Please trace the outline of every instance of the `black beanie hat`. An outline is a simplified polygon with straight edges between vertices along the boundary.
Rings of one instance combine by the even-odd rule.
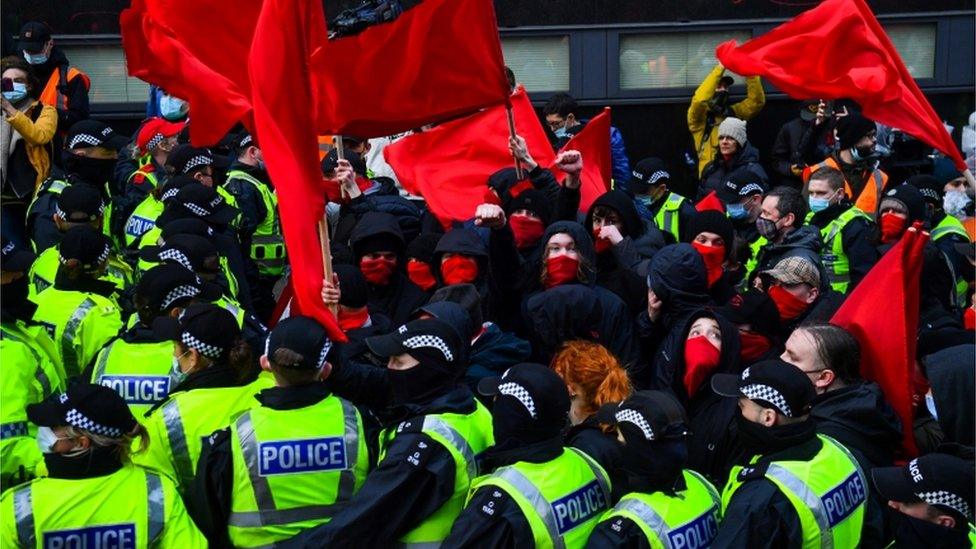
[[[918,174],[907,179],[906,183],[917,188],[922,195],[925,201],[935,205],[940,209],[942,208],[944,184],[931,175],[923,174]]]
[[[727,216],[721,212],[713,210],[706,210],[695,214],[689,220],[688,226],[686,230],[686,240],[691,243],[696,236],[702,232],[710,232],[719,235],[724,240],[725,254],[725,259],[728,259],[733,249],[734,229],[731,222]]]
[[[359,268],[348,264],[337,264],[333,266],[333,272],[338,276],[340,291],[340,299],[339,303],[344,306],[357,309],[367,305],[368,297],[368,290],[367,283]]]
[[[908,224],[918,221],[924,221],[926,218],[926,207],[924,198],[920,191],[914,186],[906,183],[892,188],[885,193],[879,202],[879,210],[884,201],[892,199],[901,202],[907,210],[908,214]]]
[[[508,215],[517,210],[521,209],[525,209],[533,212],[540,217],[544,225],[548,226],[551,221],[552,213],[550,203],[545,194],[538,190],[533,188],[524,190],[508,202],[505,209]]]
[[[836,126],[838,139],[840,147],[844,149],[854,147],[855,143],[871,131],[876,130],[876,126],[874,122],[855,112],[848,115],[842,118],[838,121]]]
[[[443,234],[436,233],[423,233],[414,238],[406,247],[406,255],[408,259],[413,258],[428,264],[432,264],[435,249]]]

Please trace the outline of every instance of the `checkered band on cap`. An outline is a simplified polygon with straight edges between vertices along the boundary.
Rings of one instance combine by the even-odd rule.
[[[788,417],[793,417],[793,413],[786,400],[781,393],[774,388],[764,384],[753,384],[742,387],[740,390],[742,394],[751,400],[761,400],[773,405],[784,415]]]
[[[180,188],[171,188],[162,193],[160,200],[164,202],[176,196]]]
[[[454,359],[453,354],[447,344],[440,338],[436,336],[424,334],[411,337],[406,339],[402,344],[409,349],[416,349],[426,347],[434,348],[440,351],[448,362],[453,362]]]
[[[915,493],[918,497],[930,505],[941,505],[955,510],[968,519],[971,519],[970,508],[967,502],[960,496],[944,490],[939,491],[921,492]]]
[[[933,189],[929,188],[919,188],[920,194],[926,197],[936,201],[940,200],[938,192]]]
[[[406,325],[401,325],[398,329],[398,333],[402,334],[406,332],[408,329]]]
[[[81,429],[97,434],[114,438],[122,436],[125,432],[121,429],[102,425],[91,420],[76,409],[72,408],[67,413],[65,419],[68,424]]]
[[[763,187],[757,183],[749,183],[744,186],[739,190],[738,194],[741,196],[745,196],[749,194],[754,192],[763,193]]]
[[[103,262],[106,261],[110,253],[110,247],[106,244],[102,252],[92,263],[84,264],[82,266],[83,269],[88,270],[92,269],[98,266]],[[65,257],[59,253],[59,262],[62,264],[67,264],[70,259]]]
[[[537,416],[536,407],[533,399],[529,391],[519,384],[514,382],[507,382],[499,385],[498,390],[500,394],[513,397],[523,405],[534,420]]]
[[[252,136],[249,134],[242,139],[240,143],[240,147],[244,147],[250,145],[253,141]]]
[[[750,374],[750,367],[746,367],[743,371],[741,375],[741,379],[743,380],[747,379]]]
[[[212,158],[202,155],[197,155],[188,160],[184,166],[183,171],[184,174],[197,167],[211,165],[213,162]]]
[[[650,184],[655,184],[659,180],[664,178],[670,179],[670,174],[666,171],[660,170],[652,173],[648,178],[647,183]]]
[[[212,359],[216,359],[220,357],[223,351],[224,350],[216,346],[205,343],[194,336],[189,332],[184,331],[181,335],[181,340],[183,344],[192,349],[196,350],[204,356]]]
[[[614,416],[618,423],[631,423],[641,430],[647,440],[651,441],[655,440],[655,435],[652,428],[641,414],[635,410],[631,409],[621,409],[616,412]]]
[[[157,133],[146,143],[146,150],[152,150],[162,142],[165,138],[162,133]]]
[[[160,304],[160,309],[167,309],[174,302],[180,299],[190,297],[195,297],[201,293],[200,289],[196,287],[188,285],[181,285],[169,291]]]
[[[158,255],[161,261],[171,260],[176,262],[188,270],[193,271],[192,265],[188,257],[179,250],[177,249],[167,249],[160,252]]]
[[[326,340],[322,347],[319,354],[317,366],[321,366],[326,362],[326,358],[328,354],[332,347],[332,343],[330,339],[326,339]]]
[[[199,206],[199,205],[187,202],[184,202],[183,205],[186,209],[198,216],[208,216],[212,213],[208,210]]]
[[[82,133],[73,137],[70,141],[67,148],[70,149],[74,148],[78,143],[85,143],[94,146],[99,146],[102,144],[102,140],[95,136],[86,133]]]

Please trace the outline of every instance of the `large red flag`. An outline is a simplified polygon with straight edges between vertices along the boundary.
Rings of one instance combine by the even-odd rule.
[[[590,120],[582,130],[571,138],[560,151],[569,150],[576,150],[581,153],[584,167],[581,175],[581,194],[580,209],[585,212],[599,196],[607,192],[612,175],[611,168],[610,133],[610,108],[606,107],[600,114]],[[560,183],[565,180],[565,174],[555,166],[555,162],[549,166]]]
[[[934,110],[915,82],[889,38],[864,0],[825,0],[818,6],[760,36],[737,47],[734,40],[718,45],[715,55],[727,69],[742,75],[761,75],[790,96],[799,99],[815,98],[834,99],[851,98],[861,105],[864,115],[871,119],[902,130],[937,149],[953,159],[958,169],[964,170],[966,166],[959,151]]]
[[[429,131],[408,136],[384,148],[385,158],[406,190],[425,199],[431,211],[443,222],[467,220],[472,217],[477,206],[484,202],[488,176],[499,170],[514,165],[509,149],[509,128],[505,106],[498,105],[471,116],[445,123]],[[524,138],[530,153],[538,164],[543,167],[551,165],[555,156],[544,130],[524,90],[519,89],[511,98],[517,134]]]
[[[866,379],[877,382],[901,419],[903,430],[903,445],[907,453],[913,456],[917,454],[913,433],[912,375],[914,370],[919,308],[919,289],[924,247],[930,236],[916,227],[909,229],[897,244],[883,256],[848,297],[830,322],[845,328],[859,341],[861,350],[861,375]]]
[[[319,110],[318,129],[321,134],[344,134],[369,137],[390,135],[470,113],[480,108],[504,102],[509,93],[492,0],[425,0],[406,10],[394,21],[369,27],[356,35],[330,39],[313,56],[310,67],[315,80],[316,100]]]
[[[325,24],[320,0],[265,0],[254,36],[250,59],[255,125],[270,175],[275,184],[279,210],[291,268],[291,283],[294,293],[293,310],[297,313],[315,317],[327,330],[331,338],[337,341],[347,341],[345,336],[321,299],[323,268],[320,245],[315,230],[323,215],[325,204],[313,116],[312,90],[307,65],[311,51],[325,39]],[[276,85],[261,85],[270,82]]]
[[[251,108],[246,68],[251,34],[246,28],[252,28],[260,5],[259,0],[247,0],[220,3],[185,0],[133,0],[131,7],[121,12],[120,23],[128,73],[147,82],[165,88],[167,92],[189,101],[192,117],[191,140],[200,147],[218,142],[235,123],[248,119]],[[164,18],[169,19],[172,26],[165,24]],[[200,17],[187,18],[192,14]]]

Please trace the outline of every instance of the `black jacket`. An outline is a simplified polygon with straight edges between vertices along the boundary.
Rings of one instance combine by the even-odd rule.
[[[611,505],[615,504],[620,498],[628,492],[627,474],[621,469],[622,455],[626,448],[616,439],[616,432],[606,433],[601,429],[599,424],[594,416],[590,416],[579,424],[572,426],[566,434],[564,440],[565,445],[579,449],[599,463],[607,473],[611,481]]]
[[[781,260],[790,257],[802,257],[806,259],[812,264],[817,266],[820,272],[821,290],[829,287],[826,272],[822,264],[821,255],[823,244],[819,229],[815,227],[804,225],[786,234],[780,243],[768,243],[759,250],[755,271],[749,274],[750,281],[763,271],[771,269]]]
[[[738,153],[727,163],[720,153],[703,170],[699,187],[699,199],[710,192],[719,190],[732,175],[741,172],[747,173],[759,183],[768,187],[768,176],[760,164],[759,152],[751,143],[746,143]]]
[[[455,476],[455,462],[450,452],[441,444],[422,432],[408,428],[398,433],[388,445],[383,459],[369,475],[359,491],[329,523],[310,529],[295,537],[282,543],[280,547],[391,547],[397,539],[418,525],[446,502],[454,492]],[[475,410],[475,398],[466,388],[459,388],[422,407],[411,407],[411,413],[404,419],[418,419],[427,414],[446,413],[468,414]],[[412,425],[419,427],[423,421],[410,421]]]
[[[930,385],[939,423],[945,435],[945,441],[974,446],[974,413],[972,402],[976,382],[972,366],[976,358],[976,345],[968,343],[944,349],[924,357],[921,362]]]
[[[850,282],[847,293],[851,292],[854,288],[879,259],[879,254],[872,240],[874,232],[873,223],[861,217],[856,217],[845,226],[840,235],[842,247],[848,259],[850,271]],[[831,206],[815,214],[811,219],[810,224],[821,230],[843,213],[854,206],[847,201]],[[832,253],[824,242],[821,255]]]
[[[772,161],[774,173],[778,176],[779,184],[800,188],[803,181],[792,173],[791,166],[796,165],[803,167],[806,163],[803,158],[801,144],[810,132],[811,123],[797,117],[783,125],[777,133],[770,156]]]
[[[400,228],[405,242],[411,242],[421,231],[421,209],[411,201],[401,196],[393,180],[385,177],[378,177],[372,180],[372,186],[359,196],[342,205],[340,209],[340,215],[335,231],[335,238],[342,243],[348,239],[356,224],[366,212],[383,212],[394,216]]]

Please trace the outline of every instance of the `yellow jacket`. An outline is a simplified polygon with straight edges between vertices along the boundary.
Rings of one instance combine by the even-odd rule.
[[[30,116],[24,112],[18,111],[12,116],[7,118],[7,122],[21,135],[25,143],[26,156],[37,173],[37,178],[35,182],[35,192],[40,185],[49,175],[51,164],[51,143],[57,128],[58,117],[56,108],[36,102],[27,111],[31,112],[39,106],[42,110],[37,119],[32,121]]]
[[[702,82],[693,96],[687,115],[688,127],[691,133],[698,155],[698,171],[699,177],[707,165],[713,160],[718,146],[718,126],[725,117],[716,117],[707,137],[707,144],[703,145],[704,134],[707,121],[708,109],[708,103],[713,97],[716,86],[726,70],[719,63]],[[731,106],[736,118],[748,120],[754,117],[763,108],[765,101],[765,95],[759,76],[746,77],[747,94],[745,99]]]

